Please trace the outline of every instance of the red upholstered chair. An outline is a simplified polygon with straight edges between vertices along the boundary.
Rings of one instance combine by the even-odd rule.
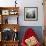
[[[36,38],[37,42],[37,44],[33,46],[41,46],[40,42],[38,41],[36,37],[37,37],[36,33],[34,32],[32,28],[28,28],[25,33],[23,38],[22,39],[21,46],[27,46],[26,42],[24,41],[27,39],[33,36]]]

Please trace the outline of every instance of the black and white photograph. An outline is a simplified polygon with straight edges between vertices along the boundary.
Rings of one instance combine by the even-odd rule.
[[[34,21],[38,20],[38,8],[36,7],[24,7],[24,20],[30,21]]]

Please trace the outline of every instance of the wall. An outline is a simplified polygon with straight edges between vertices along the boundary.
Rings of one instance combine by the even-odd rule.
[[[17,0],[18,5],[16,5],[20,7],[19,12],[19,16],[20,14],[19,18],[19,22],[20,26],[44,26],[43,19],[44,21],[43,9],[43,8],[42,4],[43,0],[32,0],[34,1],[30,0],[23,0],[19,1],[21,0]],[[24,21],[24,7],[38,7],[38,21]],[[10,1],[6,0],[0,0],[0,6],[2,7],[6,6],[5,7],[15,6],[15,5],[14,1],[16,0],[8,0]],[[10,19],[9,18],[9,20],[10,20]]]
[[[0,0],[0,5],[1,7],[5,7],[14,6],[14,1],[16,0]]]
[[[45,12],[44,17],[44,38],[45,46],[46,46],[46,0],[44,0],[44,14]]]
[[[42,31],[43,31],[41,26],[21,26],[20,29],[19,35],[20,43],[22,39],[24,35],[24,34],[28,28],[32,28],[37,35],[38,38],[41,43],[43,43],[43,36]]]
[[[24,6],[23,9],[21,8],[22,10],[20,11],[21,13],[20,13],[20,17],[19,20],[20,20],[20,23],[19,24],[22,26],[43,26],[43,17],[45,16],[43,15],[43,6],[42,5],[43,0],[24,0]],[[38,7],[38,21],[24,21],[24,7]],[[21,20],[20,19],[21,18]],[[21,23],[21,24],[20,24]]]
[[[46,0],[44,0],[44,14],[45,12],[44,16],[45,14],[44,19],[44,25],[46,28]]]

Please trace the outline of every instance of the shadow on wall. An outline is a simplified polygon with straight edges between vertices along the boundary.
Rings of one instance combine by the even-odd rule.
[[[36,32],[38,38],[41,43],[43,42],[43,36],[41,35],[43,35],[42,31],[43,33],[42,26],[21,26],[20,29],[19,35],[20,43],[22,39],[26,30],[29,28],[31,28],[35,31],[33,32]]]

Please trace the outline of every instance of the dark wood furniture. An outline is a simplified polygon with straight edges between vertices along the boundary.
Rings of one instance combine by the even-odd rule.
[[[8,25],[8,20],[7,20],[9,18],[6,18],[6,19],[4,18],[6,17],[11,16],[15,16],[16,17],[17,15],[17,24],[18,22],[19,11],[19,7],[0,7],[0,12],[1,24],[3,24],[3,18],[4,20],[5,19],[5,23],[6,24],[7,23]]]
[[[1,46],[18,46],[19,40],[14,40],[16,41],[12,40],[6,41],[7,40],[2,40],[2,33],[5,28],[8,28],[14,31],[15,32],[18,32],[19,30],[18,18],[19,16],[19,7],[0,7],[0,28],[1,36],[0,40],[1,38],[0,45]],[[15,24],[8,24],[8,19],[7,18],[8,16],[12,16],[16,17],[17,15],[17,23]],[[4,22],[4,20],[6,16],[6,20]],[[16,28],[16,31],[15,30]]]
[[[18,41],[4,41],[6,42],[2,42],[3,46],[18,46]]]

